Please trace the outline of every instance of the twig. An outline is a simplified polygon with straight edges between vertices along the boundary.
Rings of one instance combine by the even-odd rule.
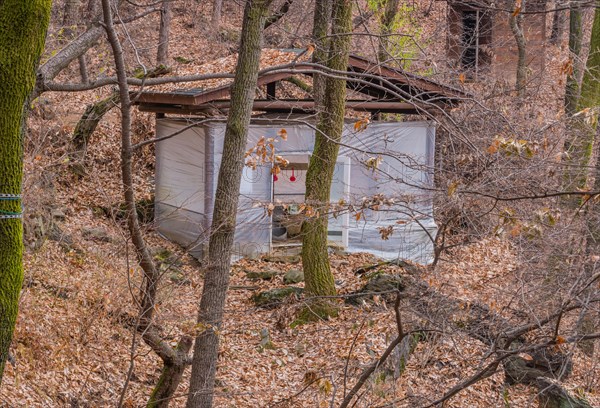
[[[354,338],[347,356],[344,370],[343,385],[343,392],[342,394],[344,398],[346,397],[347,385],[347,376],[349,361],[351,357],[352,352],[357,341],[359,335],[363,328],[365,324],[365,320],[363,320]]]
[[[393,340],[379,359],[373,363],[364,371],[355,385],[345,397],[340,406],[340,408],[346,408],[358,392],[364,385],[373,372],[384,363],[391,354],[395,348],[403,339],[406,335],[403,331],[401,317],[399,308],[400,304],[400,292],[398,292],[396,299],[394,308],[396,316],[396,320],[398,332],[398,336]]]

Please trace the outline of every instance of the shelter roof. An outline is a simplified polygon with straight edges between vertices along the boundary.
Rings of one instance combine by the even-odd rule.
[[[259,90],[252,110],[266,112],[313,112],[316,108],[311,94],[305,90],[304,97],[298,97],[298,92],[292,92],[297,97],[289,98],[291,92],[278,92],[282,87],[283,82],[301,83],[309,87],[313,76],[318,73],[346,78],[348,91],[347,108],[357,111],[418,114],[428,111],[451,108],[470,95],[460,89],[441,84],[431,79],[413,74],[399,68],[375,62],[356,55],[350,55],[347,72],[336,72],[315,64],[300,60],[297,49],[277,54],[279,64],[261,69],[258,79]],[[156,90],[143,91],[137,97],[136,102],[141,110],[160,113],[191,114],[207,115],[215,111],[226,111],[230,105],[231,79],[226,82],[209,88],[196,87],[184,89]],[[287,56],[291,61],[284,63]]]

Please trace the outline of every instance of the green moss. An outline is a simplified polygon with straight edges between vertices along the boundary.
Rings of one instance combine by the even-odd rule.
[[[0,193],[9,194],[21,194],[23,169],[22,165],[23,145],[22,127],[25,103],[34,86],[36,69],[43,48],[50,15],[51,0],[35,0],[27,1],[5,0],[0,2],[0,109],[1,113],[0,118]],[[23,229],[21,219],[0,219],[0,382],[7,357],[17,315],[19,295],[23,278],[22,256],[23,252]],[[21,200],[1,200],[0,205],[0,214],[21,213]]]

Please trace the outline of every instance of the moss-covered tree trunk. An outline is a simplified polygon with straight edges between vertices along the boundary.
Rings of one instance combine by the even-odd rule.
[[[579,95],[579,79],[580,65],[578,59],[581,53],[583,32],[582,25],[582,14],[580,6],[577,2],[573,2],[569,11],[569,41],[570,63],[570,68],[567,76],[565,92],[565,112],[568,117],[576,113],[577,106],[577,102]]]
[[[315,0],[315,5],[312,36],[315,48],[312,58],[312,62],[318,64],[325,64],[328,56],[328,38],[332,7],[331,0]],[[313,96],[315,103],[315,108],[318,112],[322,111],[324,103],[326,82],[326,76],[315,74],[313,78]]]
[[[571,191],[578,189],[585,188],[589,178],[589,166],[591,162],[598,117],[597,109],[600,102],[600,56],[600,12],[596,8],[590,40],[590,49],[586,63],[586,67],[580,88],[581,92],[573,112],[566,112],[570,114],[580,112],[570,118],[570,124],[565,146],[568,164],[565,177],[565,189]],[[577,206],[580,198],[576,197],[571,200]]]
[[[596,2],[596,6],[590,40],[590,48],[581,85],[581,92],[575,109],[576,115],[571,115],[565,148],[567,155],[564,189],[568,191],[574,191],[590,187],[591,168],[594,148],[597,137],[598,106],[600,105],[600,44],[600,13],[599,2]],[[580,236],[574,238],[579,241],[572,245],[575,248],[579,248],[579,243],[584,246],[587,257],[595,255],[600,247],[600,229],[598,225],[597,206],[592,203],[588,203],[587,210],[586,227]],[[598,327],[597,316],[590,311],[584,311],[581,316],[580,325],[581,334],[588,334],[594,331]],[[564,203],[571,210],[579,208],[582,203],[580,196],[573,196],[566,199]],[[591,356],[594,350],[594,340],[584,341],[579,344],[583,351]],[[589,265],[587,260],[582,271],[589,276],[593,271],[593,266]],[[596,187],[600,186],[597,172],[595,178]],[[596,158],[596,166],[598,169],[598,158]]]
[[[318,216],[308,218],[302,225],[302,255],[307,295],[312,296],[330,296],[336,293],[333,275],[330,268],[327,246],[328,238],[328,208],[330,197],[330,191],[344,123],[346,91],[346,81],[342,79],[327,78],[323,111],[319,112],[314,151],[311,157],[306,177],[306,203],[318,210]],[[343,71],[347,70],[351,37],[348,35],[352,30],[351,14],[352,4],[350,0],[335,0],[333,4],[332,19],[332,34],[327,65],[331,69]],[[324,301],[313,302],[305,312],[303,318],[315,318],[336,313],[334,309]]]
[[[35,74],[40,55],[43,49],[49,20],[51,4],[51,0],[32,0],[28,1],[4,0],[0,2],[0,189],[0,382],[7,358],[17,316],[18,302],[23,276],[22,258],[23,250],[23,236],[20,199],[23,168],[22,163],[23,147],[21,129],[25,102],[35,83]]]
[[[208,262],[198,316],[198,335],[195,343],[189,392],[187,408],[212,408],[214,386],[219,346],[219,329],[222,323],[229,280],[230,267],[239,197],[240,186],[247,140],[247,135],[258,78],[263,28],[267,17],[270,0],[246,0],[240,48],[234,81],[231,92],[231,106],[226,127],[222,159],[219,171],[208,254]]]

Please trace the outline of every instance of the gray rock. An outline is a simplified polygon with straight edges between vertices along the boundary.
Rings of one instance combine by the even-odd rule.
[[[404,289],[404,286],[402,282],[402,277],[398,275],[382,274],[378,274],[371,279],[359,290],[353,293],[346,299],[346,303],[354,305],[359,305],[365,301],[372,300],[375,295],[379,295],[387,301],[392,301],[395,297],[395,293]]]
[[[297,297],[303,292],[303,289],[298,287],[289,286],[282,288],[277,288],[262,292],[257,293],[252,296],[251,299],[257,307],[261,307],[268,308],[275,307],[288,297],[293,295]]]
[[[302,258],[298,255],[270,255],[263,258],[265,262],[279,263],[290,264],[295,264],[300,262]]]
[[[272,350],[277,349],[271,340],[270,335],[268,328],[262,328],[259,333],[259,334],[261,338],[259,346],[259,352],[261,352],[265,350]]]
[[[54,219],[61,220],[65,220],[66,218],[66,213],[62,209],[58,208],[51,210],[51,217]]]
[[[251,280],[257,281],[258,280],[272,280],[280,272],[273,270],[268,270],[266,271],[258,271],[260,272],[252,271],[245,271],[246,275],[247,278]]]
[[[292,284],[302,282],[304,282],[304,275],[303,271],[295,269],[291,269],[284,275],[283,279],[283,283],[286,284]]]
[[[95,241],[106,242],[112,242],[112,238],[104,228],[84,228],[82,232],[84,238]]]
[[[170,268],[169,271],[170,272],[169,276],[169,280],[174,283],[180,285],[189,285],[192,283],[187,277],[185,273],[179,269],[175,268]]]

